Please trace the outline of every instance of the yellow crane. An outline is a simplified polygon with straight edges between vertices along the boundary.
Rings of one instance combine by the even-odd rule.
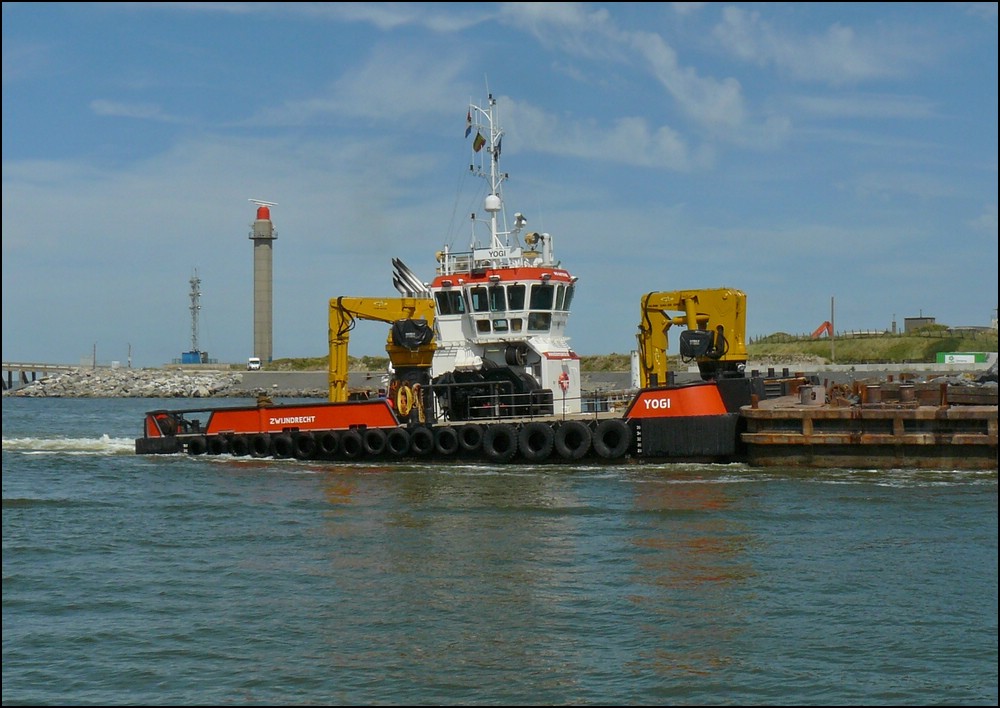
[[[434,313],[434,302],[431,298],[409,297],[375,298],[370,297],[341,297],[329,300],[329,401],[334,402],[348,401],[348,350],[350,334],[359,319],[391,323],[386,349],[397,378],[423,384],[429,381],[429,374],[436,345],[433,335]]]
[[[728,288],[655,292],[647,293],[641,299],[641,319],[637,333],[640,384],[642,388],[667,384],[667,363],[668,331],[673,326],[687,327],[681,332],[679,350],[682,361],[697,361],[702,379],[711,380],[729,375],[733,376],[742,375],[747,359],[745,340],[746,322],[746,295],[742,291]]]

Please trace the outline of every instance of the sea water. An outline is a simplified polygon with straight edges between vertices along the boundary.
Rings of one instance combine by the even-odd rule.
[[[606,704],[998,704],[997,472],[756,469],[741,465],[531,465],[330,463],[180,455],[135,456],[133,444],[146,409],[193,406],[176,399],[39,399],[3,398],[3,704],[186,704],[446,704],[451,705]]]

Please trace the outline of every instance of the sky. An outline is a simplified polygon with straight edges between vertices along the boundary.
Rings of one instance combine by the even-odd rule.
[[[747,334],[751,339],[777,332],[807,334],[832,318],[836,330],[887,330],[911,317],[931,317],[945,326],[990,326],[996,316],[998,284],[998,34],[997,3],[4,3],[3,10],[2,244],[3,361],[58,364],[101,362],[160,367],[196,347],[220,362],[244,362],[253,352],[253,245],[249,238],[258,200],[273,202],[273,358],[326,356],[328,301],[340,295],[394,297],[391,260],[398,256],[426,282],[433,277],[436,251],[469,247],[470,213],[481,210],[482,183],[470,186],[471,139],[464,137],[468,107],[495,96],[502,128],[505,207],[524,214],[531,229],[550,234],[561,265],[580,279],[568,328],[573,349],[582,356],[634,350],[641,296],[647,292],[729,287],[747,294]],[[386,326],[366,321],[352,334],[351,355],[385,355]],[[196,339],[190,294],[194,276],[201,280]]]

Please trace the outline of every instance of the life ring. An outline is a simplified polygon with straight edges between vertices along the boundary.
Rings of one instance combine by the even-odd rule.
[[[355,429],[344,431],[341,437],[340,442],[340,449],[343,456],[349,459],[354,459],[361,456],[364,451],[364,445],[361,434]]]
[[[294,455],[297,459],[304,460],[312,459],[316,454],[318,447],[317,442],[312,433],[308,432],[301,432],[293,437],[294,449]]]
[[[238,457],[249,455],[249,444],[247,438],[242,435],[233,435],[229,441],[229,450],[232,455]]]
[[[405,417],[409,416],[414,404],[414,396],[413,389],[406,383],[400,385],[396,393],[396,408],[400,416]]]
[[[326,431],[318,435],[317,443],[320,453],[327,456],[332,456],[339,450],[339,439],[338,434],[334,431]]]
[[[439,455],[449,456],[457,453],[460,448],[459,435],[457,430],[451,426],[434,427],[434,442],[435,450]]]
[[[626,423],[620,419],[606,419],[599,422],[594,431],[592,443],[594,451],[601,457],[607,459],[616,459],[624,456],[628,450],[631,443],[630,431]]]
[[[416,427],[410,433],[410,448],[413,453],[420,456],[429,455],[435,448],[434,435],[430,429],[426,427]]]
[[[202,436],[197,436],[189,439],[187,450],[189,455],[201,455],[205,453],[207,449],[206,439]]]
[[[459,428],[459,444],[462,451],[468,453],[478,452],[482,446],[483,436],[483,426],[476,424],[468,423]]]
[[[530,422],[523,424],[518,434],[518,447],[522,455],[527,461],[534,462],[541,461],[549,457],[553,449],[554,437],[554,431],[548,424],[540,422]]]
[[[482,450],[491,461],[498,462],[507,462],[513,459],[518,451],[518,437],[516,429],[508,424],[501,423],[487,426],[483,436],[482,445]]]
[[[387,436],[384,430],[377,428],[369,428],[364,431],[363,438],[364,448],[367,455],[374,457],[381,455],[386,450]]]
[[[270,439],[268,434],[256,434],[250,438],[249,450],[252,457],[260,458],[268,456],[270,449]]]
[[[571,420],[563,422],[555,431],[554,438],[554,447],[561,458],[569,460],[577,460],[585,456],[590,450],[593,436],[589,427],[581,421]]]
[[[387,440],[386,449],[394,456],[400,457],[409,452],[411,444],[410,434],[403,428],[390,428],[387,433]]]
[[[279,459],[283,459],[292,457],[294,453],[294,445],[291,436],[286,434],[272,436],[270,448],[271,455],[275,458]]]

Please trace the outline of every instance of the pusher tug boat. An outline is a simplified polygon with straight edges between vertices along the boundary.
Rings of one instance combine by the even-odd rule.
[[[516,212],[508,223],[501,191],[507,175],[500,170],[502,136],[495,99],[491,95],[485,106],[469,105],[466,130],[473,152],[471,172],[488,183],[483,220],[473,214],[469,250],[454,251],[447,246],[437,253],[435,277],[427,284],[399,259],[392,259],[392,281],[398,297],[336,297],[329,301],[329,402],[276,404],[264,395],[250,406],[148,411],[141,436],[135,441],[136,454],[227,455],[338,461],[403,459],[478,460],[491,462],[662,461],[745,462],[748,449],[742,438],[747,424],[740,411],[766,398],[794,393],[801,380],[765,381],[760,376],[745,376],[746,294],[729,288],[646,293],[640,300],[636,365],[639,386],[622,412],[582,405],[579,357],[572,349],[566,332],[577,279],[556,260],[552,235],[530,230],[525,215]],[[350,333],[360,319],[389,324],[386,348],[390,361],[385,397],[355,399],[348,391],[348,350]],[[697,362],[701,381],[676,386],[667,367],[667,333],[674,326],[680,328],[679,349],[683,361]],[[996,455],[995,411],[992,443]],[[767,442],[758,432],[755,443]]]

